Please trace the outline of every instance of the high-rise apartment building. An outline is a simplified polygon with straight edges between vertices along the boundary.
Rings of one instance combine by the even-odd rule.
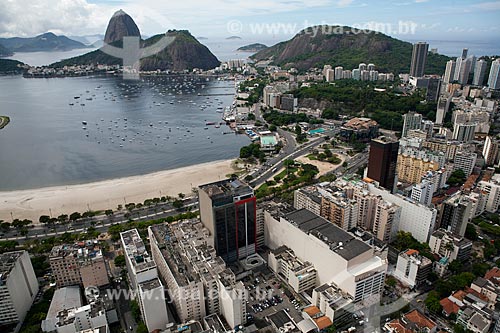
[[[473,59],[471,58],[457,58],[454,80],[459,82],[459,83],[463,85],[467,84],[469,77],[469,75],[472,69],[473,63]]]
[[[336,66],[334,72],[335,70],[334,76],[336,81],[337,80],[343,79],[343,74],[344,68],[341,66]]]
[[[456,170],[460,169],[464,172],[467,177],[471,175],[475,166],[477,158],[477,154],[475,153],[464,151],[460,151],[455,154],[455,156],[453,162],[454,164],[453,169]]]
[[[377,239],[388,243],[392,241],[395,237],[398,231],[399,223],[401,212],[401,208],[395,204],[383,200],[379,200],[376,206],[374,215],[373,226],[373,232]]]
[[[435,186],[433,182],[429,180],[423,180],[421,183],[413,185],[411,193],[411,199],[412,199],[418,202],[427,206],[429,206],[432,202],[432,198],[435,191]]]
[[[14,251],[0,254],[0,326],[9,325],[15,326],[23,321],[31,306],[39,290],[39,286],[29,255],[27,251]]]
[[[130,286],[134,293],[140,308],[143,320],[147,327],[149,332],[166,329],[169,319],[166,307],[165,290],[158,276],[157,266],[152,258],[147,251],[145,245],[136,229],[132,229],[121,233],[121,245],[123,249],[130,282]]]
[[[459,141],[461,142],[468,143],[474,140],[475,133],[476,131],[477,123],[473,122],[461,123],[456,122],[455,124],[454,122],[453,135],[453,140]]]
[[[403,122],[402,137],[406,137],[408,135],[408,131],[411,130],[416,129],[420,130],[422,128],[422,124],[423,118],[421,114],[411,111],[401,117],[403,117]]]
[[[399,231],[410,232],[414,238],[421,242],[427,242],[435,226],[437,210],[407,199],[408,198],[398,194],[392,194],[380,187],[378,187],[371,183],[363,184],[372,195],[379,196],[385,201],[393,203],[401,208],[401,212],[397,229]]]
[[[460,195],[455,195],[443,202],[441,206],[440,227],[446,230],[448,230],[455,235],[464,237],[467,224],[470,217],[470,212],[472,205],[470,201],[466,196]]]
[[[474,69],[474,74],[472,84],[478,86],[482,86],[484,81],[485,76],[487,67],[487,62],[481,59],[476,62]]]
[[[500,89],[500,59],[497,59],[492,62],[490,70],[488,82],[488,86],[492,89]]]
[[[456,63],[454,60],[449,60],[446,65],[445,73],[443,77],[443,83],[445,83],[445,84],[453,82],[454,78]]]
[[[383,136],[371,141],[370,148],[367,177],[378,182],[383,187],[392,192],[394,189],[398,154],[399,142]]]
[[[321,208],[321,213],[320,215],[344,230],[349,230],[357,226],[358,218],[358,212],[357,201],[346,198],[341,192],[337,194],[333,193],[331,194],[329,193],[322,197]]]
[[[484,145],[482,153],[484,158],[487,165],[493,165],[497,163],[499,158],[499,149],[500,143],[492,137],[490,136],[486,136]]]
[[[235,275],[226,265],[223,259],[217,255],[213,246],[213,237],[205,227],[198,220],[188,220],[170,224],[168,223],[151,226],[148,230],[153,258],[157,264],[159,271],[169,290],[171,299],[181,322],[192,320],[201,320],[208,315],[218,314],[223,315],[232,328],[246,323],[246,298],[245,287],[241,281],[236,281]]]
[[[397,168],[398,180],[404,182],[411,184],[415,184],[420,182],[421,178],[429,171],[435,171],[440,168],[440,164],[432,159],[409,155],[405,153],[398,156],[397,164]]]
[[[461,57],[462,59],[466,59],[468,56],[468,48],[463,48]]]
[[[318,193],[314,187],[310,188],[305,188],[297,189],[294,193],[294,202],[293,207],[296,209],[301,209],[305,208],[317,215],[321,215],[321,207],[322,197],[320,193]]]
[[[486,195],[486,201],[485,210],[492,213],[497,212],[500,207],[500,176],[496,175],[493,178],[487,181],[483,180],[479,182],[478,186]]]
[[[449,108],[451,101],[451,97],[445,96],[441,96],[438,100],[437,108],[436,113],[436,122],[434,122],[438,125],[442,125],[445,118],[446,114],[449,110]]]
[[[414,43],[413,47],[411,63],[410,72],[410,76],[417,77],[422,77],[425,71],[425,67],[429,45],[424,42],[419,42],[415,44]]]
[[[238,179],[227,179],[224,180],[200,186],[198,194],[199,195],[200,217],[201,221],[214,237],[214,246],[218,256],[222,257],[227,262],[233,262],[246,257],[256,252],[256,200],[252,188]]]

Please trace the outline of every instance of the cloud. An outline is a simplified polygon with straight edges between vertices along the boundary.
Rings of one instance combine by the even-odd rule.
[[[471,7],[478,9],[489,11],[496,10],[500,10],[500,1],[493,1],[491,2],[484,2],[471,5]]]
[[[353,2],[353,0],[340,0],[337,2],[337,6],[340,7],[346,7],[350,6]]]
[[[103,33],[102,27],[105,27],[112,11],[109,7],[102,5],[91,4],[84,0],[2,0],[0,3],[0,35],[4,37],[21,36],[31,36],[49,31],[58,33],[65,32],[73,34]]]
[[[6,37],[17,36],[32,36],[49,31],[71,35],[80,35],[100,33],[104,33],[108,21],[114,11],[122,8],[131,16],[139,27],[142,33],[149,35],[162,32],[173,28],[205,31],[224,27],[228,19],[236,17],[257,17],[282,13],[286,13],[324,6],[332,6],[332,0],[254,0],[250,1],[238,0],[191,0],[175,1],[153,0],[6,0],[0,0],[0,36]],[[354,0],[334,0],[333,5],[339,7],[346,7],[352,4]]]

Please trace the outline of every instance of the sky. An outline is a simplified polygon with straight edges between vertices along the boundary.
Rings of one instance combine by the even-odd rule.
[[[122,9],[132,16],[143,35],[149,36],[163,32],[169,29],[188,29],[194,36],[213,37],[224,37],[236,35],[255,40],[285,39],[292,36],[305,27],[320,24],[338,24],[379,31],[404,40],[488,41],[500,39],[500,1],[446,0],[277,0],[138,0],[0,0],[0,37],[26,36],[34,36],[48,31],[69,36],[104,34],[109,19],[116,10]]]

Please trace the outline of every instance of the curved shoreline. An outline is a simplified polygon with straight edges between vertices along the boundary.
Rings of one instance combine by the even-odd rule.
[[[192,187],[222,179],[234,171],[232,164],[234,159],[205,163],[141,175],[113,179],[83,184],[47,187],[35,189],[7,191],[0,191],[0,220],[11,222],[11,212],[13,218],[30,219],[37,223],[40,215],[51,215],[56,217],[61,214],[70,214],[75,211],[80,212],[91,210],[115,209],[120,204],[135,202],[142,202],[146,199],[168,195],[175,196],[180,192],[190,194]]]

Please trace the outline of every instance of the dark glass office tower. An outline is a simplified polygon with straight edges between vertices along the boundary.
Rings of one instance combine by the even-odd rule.
[[[398,154],[399,142],[383,136],[376,139],[373,139],[370,144],[370,151],[369,156],[367,177],[376,181],[384,188],[392,192],[394,189]]]
[[[226,262],[233,262],[246,257],[254,253],[256,249],[256,199],[251,187],[237,179],[227,179],[225,180],[200,186],[198,196],[199,196],[200,216],[202,223],[210,232],[214,239],[214,246],[218,255],[222,257]]]

